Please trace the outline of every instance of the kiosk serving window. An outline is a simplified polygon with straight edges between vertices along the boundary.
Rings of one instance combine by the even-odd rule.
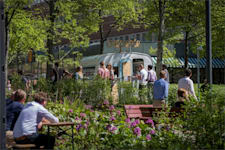
[[[144,65],[144,60],[142,59],[133,59],[133,74],[134,76],[138,74],[139,70],[138,71],[138,66],[142,64]]]

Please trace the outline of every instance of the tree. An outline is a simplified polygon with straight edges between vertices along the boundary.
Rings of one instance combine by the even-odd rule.
[[[41,17],[33,17],[31,13],[32,12],[30,12],[26,10],[17,10],[17,12],[15,15],[13,20],[11,21],[9,33],[10,38],[9,47],[9,55],[8,64],[10,64],[16,57],[18,62],[18,54],[23,55],[21,56],[27,55],[28,51],[32,49],[35,50],[40,50],[40,49],[44,50],[45,46],[46,35],[44,30],[43,21],[39,18]]]
[[[190,44],[200,45],[198,43],[198,42],[202,42],[202,39],[204,39],[205,23],[205,17],[204,1],[183,0],[182,0],[180,0],[175,2],[173,1],[172,0],[171,4],[177,7],[174,7],[174,14],[172,19],[176,22],[173,27],[173,30],[178,34],[183,34],[183,39],[175,39],[180,41],[180,40],[184,41],[185,61],[185,65],[184,69],[188,68],[188,53],[190,48]]]
[[[97,0],[94,2],[96,6],[93,10],[93,13],[97,13],[98,26],[98,30],[100,37],[100,54],[103,54],[104,48],[104,44],[107,39],[113,30],[120,30],[124,28],[124,27],[131,26],[137,24],[138,20],[138,18],[140,15],[142,11],[142,9],[140,9],[140,5],[138,0],[122,0],[124,1],[118,0]],[[110,25],[105,22],[106,19],[111,19]]]
[[[225,19],[225,0],[214,0],[212,3],[212,49],[213,55],[214,57],[218,57],[224,59],[225,57],[225,23],[224,25]]]
[[[5,4],[5,28],[5,52],[6,53],[5,56],[6,56],[5,61],[6,83],[7,85],[8,69],[8,57],[10,52],[10,56],[11,55],[17,51],[18,51],[18,44],[22,48],[21,46],[25,46],[22,44],[26,43],[30,43],[28,42],[34,40],[33,38],[28,38],[24,39],[24,37],[22,37],[16,41],[13,38],[17,38],[23,34],[21,33],[23,32],[19,31],[23,25],[27,25],[28,28],[28,24],[26,24],[26,20],[27,22],[30,17],[31,20],[31,17],[26,11],[28,7],[33,1],[31,0],[7,0]],[[17,25],[19,26],[14,26],[18,23],[14,21],[14,19],[18,19],[17,22],[18,20],[21,23]],[[29,27],[28,30],[24,29],[26,28],[23,28],[23,31],[27,30],[27,33],[29,33]],[[12,38],[12,43],[11,40],[10,42],[11,38],[10,36],[15,36],[13,37]],[[23,40],[27,40],[21,43],[19,43]],[[13,35],[15,34],[16,36]]]
[[[172,18],[174,14],[174,7],[176,7],[170,4],[172,4],[170,0],[148,0],[143,3],[143,8],[144,12],[142,16],[141,21],[150,31],[152,33],[157,33],[158,38],[157,47],[158,45],[157,54],[157,61],[156,70],[158,77],[159,75],[159,73],[162,67],[162,60],[163,54],[164,40],[165,40],[174,35],[174,32],[170,30],[173,23],[174,23],[172,19]]]
[[[48,24],[46,34],[47,32],[47,41],[48,57],[49,61],[47,63],[47,77],[49,77],[50,71],[51,70],[53,61],[54,61],[53,50],[57,45],[63,45],[68,44],[70,48],[78,47],[84,47],[88,45],[89,41],[88,35],[98,29],[95,26],[95,21],[96,23],[95,17],[90,13],[91,9],[91,8],[95,8],[92,5],[91,0],[85,0],[81,1],[77,0],[45,0],[45,5],[43,5],[36,11],[39,11],[39,15],[44,16],[43,19],[45,19]]]

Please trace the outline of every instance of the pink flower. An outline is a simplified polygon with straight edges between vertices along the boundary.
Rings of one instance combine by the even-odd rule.
[[[75,120],[82,120],[78,117],[75,117]]]
[[[117,127],[115,126],[108,125],[107,127],[108,131],[111,131],[109,132],[114,133],[115,130],[117,130]]]
[[[105,105],[109,105],[109,101],[108,100],[104,100],[103,104]]]
[[[140,124],[140,120],[138,119],[135,120],[136,124]]]
[[[120,110],[117,110],[117,113],[120,117],[121,113]]]
[[[138,127],[137,126],[134,130],[134,134],[136,134],[138,136],[142,135],[141,134],[141,129]]]
[[[148,124],[152,124],[153,128],[154,127],[154,123],[152,119],[149,119],[144,123]]]
[[[85,105],[86,110],[87,109],[91,109],[92,107],[92,105]]]
[[[117,119],[113,116],[111,116],[110,121],[113,121]]]
[[[115,110],[114,104],[113,106],[112,104],[109,108],[110,112],[111,111]]]
[[[155,130],[151,130],[150,133],[151,134],[155,135],[153,134],[155,134]]]
[[[85,113],[80,113],[80,117],[84,117],[82,118],[86,117],[86,114]]]
[[[131,127],[136,127],[137,123],[134,121],[132,122],[131,123]]]
[[[130,118],[126,118],[125,122],[130,123]]]
[[[148,141],[152,139],[150,134],[148,134],[147,133],[146,138]]]
[[[69,109],[69,113],[73,113],[73,110],[71,109]]]

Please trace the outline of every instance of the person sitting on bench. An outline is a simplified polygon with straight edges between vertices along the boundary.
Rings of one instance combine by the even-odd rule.
[[[175,104],[175,107],[179,108],[183,107],[181,106],[186,104],[184,102],[188,100],[188,93],[185,89],[181,88],[179,89],[178,90],[178,100]]]
[[[53,115],[45,108],[43,107],[46,105],[47,101],[47,94],[42,92],[35,94],[33,102],[29,102],[24,108],[21,112],[17,121],[16,122],[13,132],[14,138],[16,143],[19,144],[35,144],[37,149],[41,147],[39,146],[44,146],[44,149],[53,149],[54,147],[55,141],[55,137],[46,135],[44,134],[38,134],[38,129],[40,129],[42,125],[42,120],[45,119],[52,123],[57,123],[59,122],[58,118],[57,118]]]
[[[19,90],[15,91],[14,95],[11,96],[11,99],[7,99],[6,112],[7,123],[6,128],[7,131],[12,131],[16,122],[17,118],[18,118],[20,113],[22,110],[23,109],[26,98],[26,94],[24,90],[18,89]]]

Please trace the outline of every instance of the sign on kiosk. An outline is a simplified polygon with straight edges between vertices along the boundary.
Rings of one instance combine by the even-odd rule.
[[[28,55],[28,62],[31,63],[33,58],[33,54],[32,50],[29,50]]]

